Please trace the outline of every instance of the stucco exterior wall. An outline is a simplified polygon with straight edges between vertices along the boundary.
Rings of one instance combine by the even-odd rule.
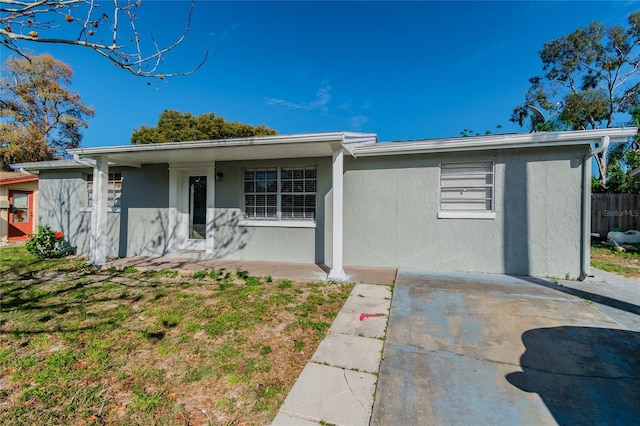
[[[92,172],[91,168],[85,169],[42,170],[39,175],[40,200],[39,223],[44,226],[49,226],[55,230],[60,230],[64,233],[65,237],[76,250],[77,254],[88,254],[90,242],[89,237],[91,218],[91,212],[88,206],[86,176]],[[108,235],[107,256],[115,258],[118,254],[118,239],[120,224],[120,213],[108,213]]]
[[[344,265],[389,266],[449,271],[471,271],[525,275],[578,276],[580,255],[581,160],[586,151],[585,146],[519,150],[485,151],[464,154],[410,155],[345,159]],[[440,162],[495,161],[495,219],[438,219],[439,175]]]
[[[9,201],[9,190],[33,191],[33,228],[34,232],[38,224],[39,196],[38,185],[38,181],[31,181],[29,182],[15,183],[0,185],[0,201]],[[9,229],[9,208],[0,208],[0,241],[7,241]]]
[[[385,266],[450,271],[468,271],[546,276],[578,276],[580,264],[580,226],[582,159],[587,146],[519,149],[479,151],[473,153],[404,155],[353,158],[345,155],[344,177],[344,265]],[[215,181],[215,243],[213,256],[217,258],[331,263],[332,228],[331,211],[331,157],[317,158],[216,162],[216,172],[224,174],[222,180]],[[170,255],[173,230],[169,224],[169,164],[156,164],[135,168],[121,167],[123,182],[121,212],[108,215],[108,256]],[[277,167],[317,167],[317,218],[315,227],[257,226],[243,224],[243,169]],[[86,175],[92,169],[43,170],[40,174],[40,223],[62,231],[80,253],[88,253],[91,212],[87,210]],[[438,219],[440,163],[461,161],[493,161],[495,165],[495,219]]]
[[[119,256],[161,256],[169,253],[169,241],[172,230],[169,225],[168,211],[169,203],[169,173],[167,164],[155,164],[151,165],[144,165],[140,168],[125,168],[121,170],[123,181],[121,197],[121,223],[119,233],[118,252]]]
[[[223,173],[223,179],[216,182],[215,193],[215,246],[214,253],[216,257],[234,259],[272,260],[277,261],[326,263],[328,244],[325,235],[326,211],[325,201],[331,189],[331,158],[302,158],[277,160],[216,162],[216,173]],[[264,168],[277,167],[308,167],[315,166],[317,170],[317,219],[315,228],[301,228],[287,227],[284,221],[281,226],[270,227],[242,225],[244,200],[243,175],[243,168]]]

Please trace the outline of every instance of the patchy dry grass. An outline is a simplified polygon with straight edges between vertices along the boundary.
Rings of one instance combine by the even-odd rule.
[[[635,279],[640,281],[640,252],[619,252],[609,247],[601,246],[601,247],[591,247],[591,265],[596,268],[621,275],[630,278]],[[636,246],[640,249],[640,245]]]
[[[352,286],[321,283],[297,283],[227,271],[201,271],[194,277],[180,277],[173,271],[150,271],[142,274],[132,269],[97,271],[78,259],[36,260],[20,247],[0,248],[0,425],[49,424],[82,425],[115,424],[262,424],[270,421],[350,292]]]

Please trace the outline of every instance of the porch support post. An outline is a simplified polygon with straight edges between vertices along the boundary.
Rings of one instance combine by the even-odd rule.
[[[173,252],[177,250],[178,246],[177,240],[178,218],[178,189],[180,176],[181,174],[179,170],[170,166],[169,171],[169,205],[168,216],[169,226],[167,240],[168,251]]]
[[[205,247],[207,254],[213,254],[215,247],[215,193],[215,188],[216,184],[215,177],[215,163],[214,162],[208,167],[207,172],[206,215],[206,227],[205,236],[206,240]]]
[[[331,269],[328,275],[328,279],[335,280],[342,280],[346,279],[346,275],[343,269],[343,173],[343,162],[344,156],[341,147],[333,152],[332,159],[332,223],[333,227],[332,236],[332,258]]]
[[[109,168],[107,155],[97,157],[93,172],[92,206],[91,217],[89,262],[94,265],[106,264],[107,250],[107,239],[108,217],[107,213],[108,187],[108,180]]]

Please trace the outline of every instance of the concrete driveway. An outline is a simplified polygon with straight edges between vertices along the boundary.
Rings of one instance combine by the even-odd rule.
[[[371,425],[416,424],[533,424],[638,424],[640,414],[640,283],[624,279],[606,286],[596,279],[586,283],[570,282],[554,283],[546,280],[482,274],[446,274],[400,270],[397,277],[371,421]]]

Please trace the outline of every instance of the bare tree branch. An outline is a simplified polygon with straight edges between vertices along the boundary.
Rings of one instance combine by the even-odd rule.
[[[138,18],[136,12],[141,5],[141,0],[112,0],[109,16],[95,0],[0,0],[0,42],[7,48],[28,59],[30,55],[23,49],[23,44],[28,42],[72,45],[91,49],[112,62],[117,66],[128,71],[137,76],[162,79],[179,75],[189,75],[198,70],[207,59],[208,51],[204,53],[202,60],[189,71],[181,71],[161,72],[160,68],[167,54],[178,46],[185,40],[190,28],[195,0],[191,1],[183,33],[173,43],[163,47],[157,43],[151,33],[148,38],[148,43],[143,43],[144,38],[140,35],[135,22]],[[73,31],[66,28],[70,24],[75,24],[79,30],[76,38],[70,35]],[[99,33],[109,32],[109,42],[100,37]],[[128,26],[122,27],[122,21],[128,22]]]

